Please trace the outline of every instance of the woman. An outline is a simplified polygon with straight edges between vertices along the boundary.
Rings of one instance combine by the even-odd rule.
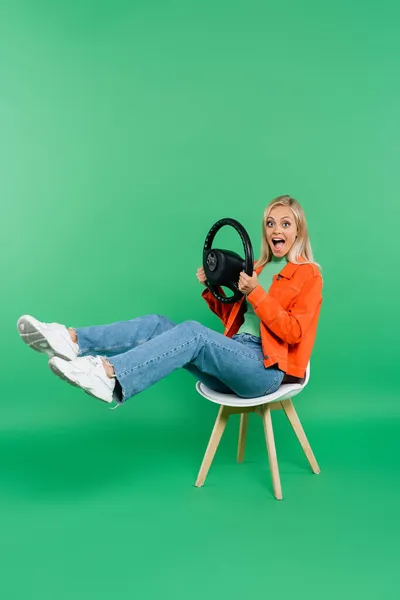
[[[50,356],[49,366],[56,375],[101,400],[110,403],[114,400],[118,405],[152,385],[178,368],[184,368],[208,386],[221,393],[234,393],[246,399],[269,394],[277,390],[283,381],[303,379],[313,346],[322,299],[322,279],[319,266],[314,262],[304,213],[299,203],[289,196],[279,196],[268,205],[263,215],[261,256],[255,264],[252,277],[241,271],[237,287],[244,295],[238,302],[227,304],[219,302],[207,288],[202,294],[212,311],[219,316],[225,326],[224,334],[216,332],[195,321],[185,321],[179,324],[173,323],[166,317],[153,314],[107,325],[68,329],[62,324],[41,322],[29,316],[20,317],[17,324],[20,335],[29,346]],[[197,278],[203,285],[207,279],[201,266],[197,271]]]

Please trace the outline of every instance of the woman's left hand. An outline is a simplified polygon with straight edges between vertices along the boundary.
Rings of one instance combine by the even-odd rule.
[[[255,288],[258,284],[258,280],[256,272],[254,270],[252,276],[247,275],[244,271],[241,270],[238,284],[238,288],[243,294],[247,295],[251,293]]]

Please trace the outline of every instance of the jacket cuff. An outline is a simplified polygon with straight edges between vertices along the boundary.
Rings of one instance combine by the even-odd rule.
[[[247,295],[247,299],[252,305],[255,310],[258,306],[264,299],[268,294],[260,284],[258,284],[251,293]]]

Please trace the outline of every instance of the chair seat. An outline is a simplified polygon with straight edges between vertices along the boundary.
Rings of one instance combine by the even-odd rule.
[[[282,384],[277,391],[271,394],[253,398],[244,398],[240,397],[235,394],[226,394],[215,391],[199,381],[196,384],[196,390],[205,398],[217,404],[226,406],[239,407],[245,407],[258,406],[263,404],[281,401],[292,398],[303,390],[309,381],[310,373],[310,362],[308,364],[305,377],[303,382],[299,383],[294,383]]]
[[[233,394],[220,393],[213,390],[201,382],[196,382],[196,388],[199,393],[207,399],[220,405],[239,407],[257,406],[267,403],[280,401],[291,398],[296,394],[300,392],[303,387],[301,384],[284,384],[274,393],[268,395],[252,398],[243,398]]]

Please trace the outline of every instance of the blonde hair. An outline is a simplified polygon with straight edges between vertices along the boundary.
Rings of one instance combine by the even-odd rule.
[[[297,237],[287,255],[287,261],[296,264],[315,264],[320,270],[321,267],[314,259],[308,232],[307,224],[304,212],[301,206],[297,200],[288,195],[280,195],[269,203],[264,212],[262,224],[262,240],[260,257],[255,264],[255,267],[263,266],[272,260],[273,253],[268,243],[265,231],[266,222],[272,209],[277,206],[287,206],[292,210],[297,228]]]

